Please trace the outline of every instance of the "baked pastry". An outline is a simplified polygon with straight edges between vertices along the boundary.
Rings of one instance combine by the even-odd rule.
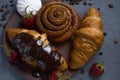
[[[104,38],[102,30],[102,22],[100,17],[100,13],[93,7],[91,7],[88,11],[85,16],[81,22],[80,27],[75,34],[75,38],[73,42],[73,49],[70,55],[70,60],[69,65],[70,69],[77,69],[83,66],[89,59],[93,57],[93,56],[96,52],[101,46],[103,43]]]
[[[26,14],[25,9],[28,5],[29,7],[27,9],[27,13],[29,13],[29,15],[32,11],[32,15],[36,15],[39,10],[42,6],[42,4],[41,0],[37,0],[31,1],[33,0],[18,0],[17,2],[17,6],[16,7],[18,12],[21,16],[25,16]]]
[[[54,70],[65,71],[63,70],[67,69],[67,65],[66,61],[62,56],[56,49],[55,47],[51,45],[47,39],[47,35],[45,34],[40,34],[37,32],[33,30],[30,30],[18,28],[11,28],[7,30],[7,34],[10,41],[12,45],[12,46],[16,52],[18,52],[19,55],[21,60],[27,64],[28,65],[32,66],[32,67],[35,71],[36,69],[41,72],[39,73],[48,73]]]
[[[42,7],[37,14],[37,26],[40,32],[45,33],[47,33],[49,38],[50,38],[50,40],[56,43],[57,42],[62,42],[67,40],[71,38],[71,37],[77,29],[79,25],[80,21],[80,19],[76,11],[69,5],[63,2],[55,1],[52,1],[48,2],[42,6]]]

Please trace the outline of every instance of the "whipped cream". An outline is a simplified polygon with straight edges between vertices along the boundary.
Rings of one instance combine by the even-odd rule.
[[[28,5],[29,7],[27,9],[27,13],[30,13],[32,12],[33,15],[36,15],[39,10],[42,6],[41,0],[18,0],[17,5],[17,10],[20,15],[23,16],[26,14],[25,11],[25,9]]]

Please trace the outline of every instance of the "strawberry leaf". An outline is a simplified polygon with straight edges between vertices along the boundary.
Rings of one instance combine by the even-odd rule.
[[[4,45],[0,46],[3,47],[5,50],[6,55],[9,56],[11,52],[12,52],[14,51]]]
[[[60,77],[58,78],[61,78],[57,80],[71,80],[71,77],[69,75],[65,75],[62,73],[60,73]]]
[[[97,66],[101,68],[101,70],[105,70],[105,67],[103,63],[99,63],[95,66]]]
[[[58,78],[59,76],[58,80],[63,80],[63,73],[59,73],[59,75]]]

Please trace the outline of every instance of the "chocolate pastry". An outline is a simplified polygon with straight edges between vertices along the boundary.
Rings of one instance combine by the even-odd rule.
[[[37,26],[40,31],[40,32],[45,33],[47,33],[49,38],[50,38],[50,40],[56,43],[57,42],[62,42],[67,40],[71,38],[71,37],[77,29],[79,25],[80,21],[80,19],[76,11],[69,5],[63,2],[53,1],[49,1],[51,2],[48,2],[42,6],[42,7],[37,14]]]
[[[18,28],[11,28],[7,30],[7,34],[10,41],[12,45],[12,46],[14,49],[19,55],[21,60],[27,64],[28,65],[32,66],[33,70],[37,70],[41,73],[49,73],[53,71],[54,70],[65,71],[63,70],[67,69],[67,64],[65,60],[61,55],[56,49],[55,47],[51,45],[47,39],[47,35],[45,34],[40,34],[37,32],[33,30],[30,30]]]
[[[103,43],[104,38],[102,30],[102,23],[99,12],[93,7],[91,7],[86,14],[80,25],[80,27],[75,34],[75,38],[73,42],[73,49],[70,55],[70,59],[69,66],[71,69],[77,69],[85,65],[85,64],[89,59],[93,57],[93,56],[96,52],[101,46]]]

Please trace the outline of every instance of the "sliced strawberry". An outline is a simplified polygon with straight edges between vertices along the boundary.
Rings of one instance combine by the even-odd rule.
[[[94,63],[91,68],[90,71],[90,75],[93,76],[100,76],[104,73],[105,67],[102,63]]]

